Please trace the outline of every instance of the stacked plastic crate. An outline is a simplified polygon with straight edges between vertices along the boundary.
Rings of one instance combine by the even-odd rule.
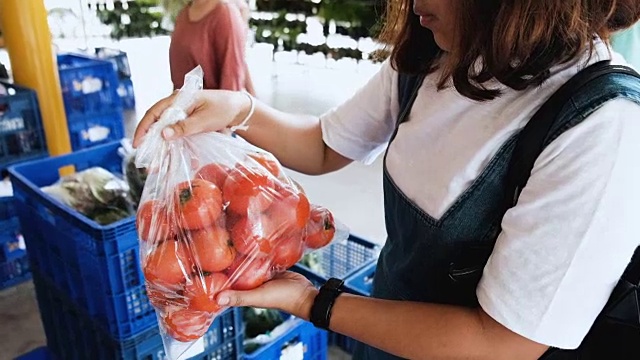
[[[127,110],[131,109],[135,109],[135,98],[133,84],[131,77],[131,72],[127,54],[121,50],[106,48],[95,48],[95,56],[99,59],[106,60],[111,62],[118,77],[119,84],[117,90],[119,96],[121,100],[123,108]]]
[[[377,244],[363,239],[352,234],[346,241],[333,243],[327,247],[317,250],[309,255],[315,257],[310,260],[314,265],[300,263],[295,265],[292,270],[302,274],[318,287],[324,284],[329,278],[333,277],[345,279],[345,287],[348,292],[361,295],[369,295],[362,292],[360,288],[352,287],[348,286],[351,278],[360,273],[365,269],[370,269],[373,265],[374,269],[379,254],[380,248]],[[348,353],[352,353],[355,345],[356,341],[350,338],[340,334],[331,332],[329,335],[329,344],[335,346],[339,347]]]
[[[0,290],[20,283],[30,278],[29,266],[21,233],[20,224],[13,202],[11,183],[6,179],[8,166],[29,160],[45,157],[47,153],[45,138],[36,93],[33,91],[10,83],[0,82]]]
[[[21,220],[30,223],[23,230],[49,350],[59,359],[164,359],[163,346],[158,332],[156,315],[146,296],[143,276],[139,264],[140,258],[137,233],[135,227],[135,217],[130,217],[106,226],[99,225],[44,193],[41,188],[60,180],[59,170],[72,165],[78,172],[97,165],[115,174],[122,173],[122,160],[118,152],[119,141],[61,156],[29,162],[10,168],[10,174],[14,189],[16,209]],[[195,349],[194,359],[238,359],[242,354],[243,335],[241,314],[236,308],[221,314]]]
[[[61,54],[57,56],[60,81],[69,130],[70,139],[73,151],[75,151],[121,139],[124,135],[123,114],[122,102],[118,94],[119,82],[117,74],[113,67],[111,62],[77,54]]]

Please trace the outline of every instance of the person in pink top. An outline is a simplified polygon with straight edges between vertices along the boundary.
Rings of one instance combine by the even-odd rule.
[[[255,96],[254,89],[245,59],[245,49],[247,30],[247,14],[248,8],[243,0],[194,0],[185,6],[177,17],[169,51],[171,75],[174,90],[182,87],[185,74],[200,64],[204,71],[204,88],[209,89],[217,89],[238,91],[245,90]]]

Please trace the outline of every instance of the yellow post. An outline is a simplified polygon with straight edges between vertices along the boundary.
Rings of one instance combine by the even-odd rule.
[[[71,149],[67,122],[58,74],[56,58],[53,49],[44,0],[0,0],[0,25],[11,62],[11,68],[15,82],[35,90],[38,96],[49,153],[53,156],[69,153]]]

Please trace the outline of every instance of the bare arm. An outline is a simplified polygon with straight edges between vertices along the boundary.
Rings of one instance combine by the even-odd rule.
[[[336,299],[330,323],[331,330],[348,336],[392,354],[409,359],[458,359],[517,360],[538,359],[549,347],[529,340],[513,332],[494,320],[480,308],[473,309],[455,306],[413,302],[383,300],[347,294],[343,294]],[[309,283],[302,275],[289,272],[277,276],[274,280],[266,283],[257,289],[249,291],[225,291],[218,296],[219,305],[250,306],[279,309],[305,319],[309,318],[311,306],[318,290]]]

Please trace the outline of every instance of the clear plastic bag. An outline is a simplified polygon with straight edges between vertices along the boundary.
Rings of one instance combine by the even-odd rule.
[[[170,359],[176,359],[207,331],[214,318],[224,310],[216,305],[215,298],[222,289],[251,290],[271,279],[276,273],[284,271],[301,259],[305,250],[324,247],[330,242],[348,238],[348,230],[335,222],[330,210],[310,204],[300,186],[290,179],[274,156],[238,138],[220,133],[205,133],[170,141],[162,140],[161,133],[163,128],[185,118],[196,91],[202,87],[202,70],[198,67],[185,77],[185,85],[176,96],[174,103],[151,128],[137,151],[136,166],[149,169],[137,215],[137,222],[141,248],[141,265],[145,276],[148,295],[157,312],[166,352]]]

